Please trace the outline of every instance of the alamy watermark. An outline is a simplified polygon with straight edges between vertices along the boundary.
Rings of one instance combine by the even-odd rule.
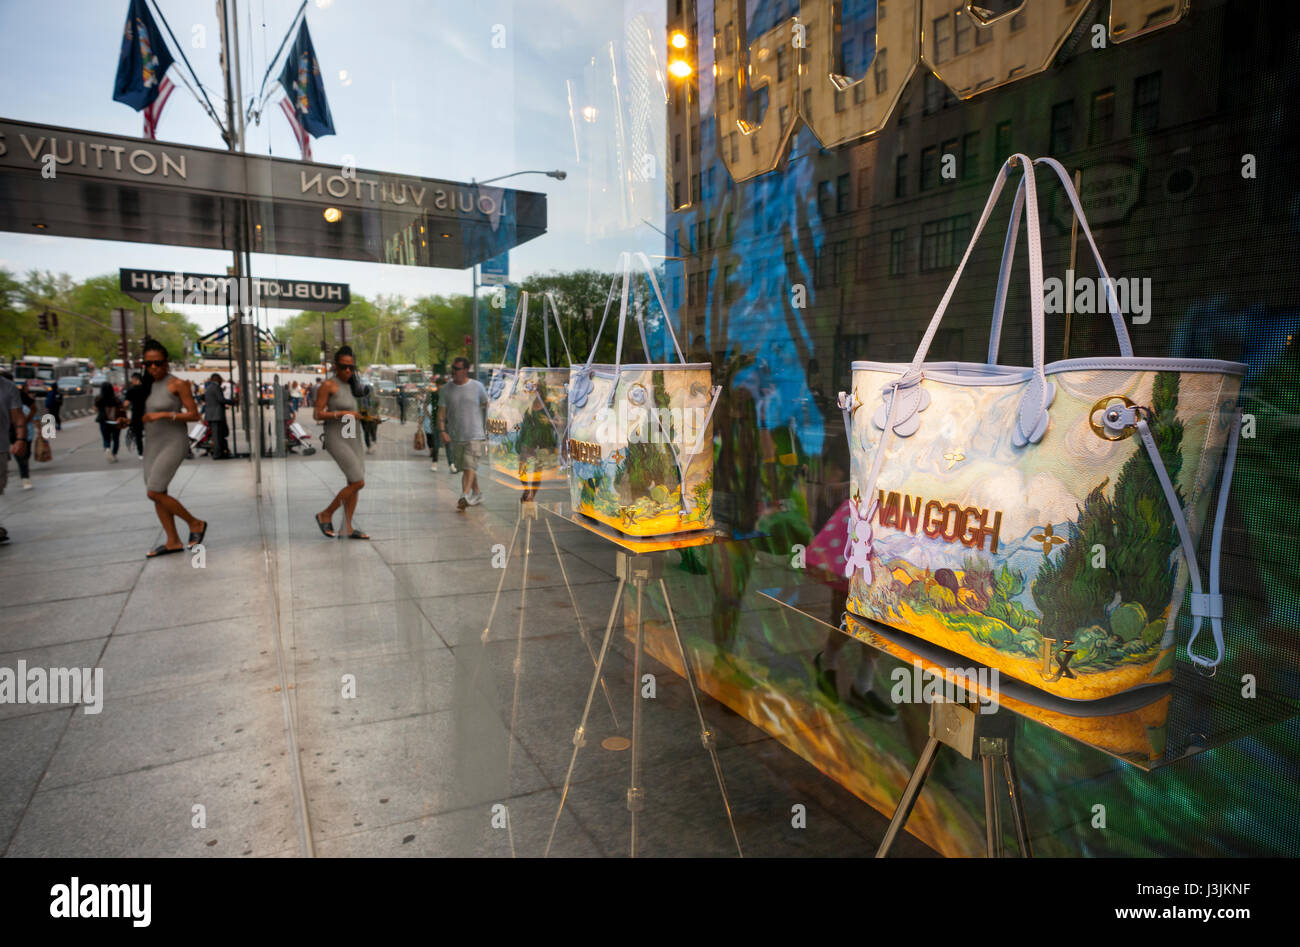
[[[0,667],[0,704],[81,704],[84,714],[97,714],[101,712],[103,700],[103,668],[48,668],[36,667],[28,668],[26,660],[18,660],[16,668]]]
[[[709,412],[702,408],[652,407],[620,401],[617,410],[603,407],[597,412],[595,438],[601,444],[622,443],[634,444],[643,443],[693,445],[699,438],[708,422]]]
[[[978,703],[981,715],[998,712],[1000,670],[981,666],[977,668],[945,668],[946,674],[928,670],[918,663],[913,663],[911,668],[899,667],[890,673],[892,684],[890,695],[894,704],[917,703]]]
[[[1044,309],[1047,314],[1058,314],[1068,311],[1081,314],[1110,313],[1109,297],[1114,297],[1119,314],[1131,316],[1133,325],[1143,325],[1149,322],[1152,292],[1150,278],[1076,278],[1073,270],[1067,270],[1065,279],[1050,277],[1044,281]]]

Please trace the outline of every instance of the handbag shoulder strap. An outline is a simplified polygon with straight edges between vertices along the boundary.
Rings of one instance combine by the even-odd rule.
[[[1196,548],[1192,542],[1183,509],[1147,421],[1148,410],[1135,407],[1123,407],[1104,414],[1103,423],[1114,430],[1135,427],[1148,454],[1174,520],[1188,572],[1191,589],[1190,599],[1193,628],[1187,643],[1188,658],[1199,669],[1213,670],[1222,662],[1225,652],[1222,624],[1223,598],[1220,589],[1220,565],[1222,534],[1238,445],[1242,415],[1235,408],[1226,445],[1224,465],[1212,535],[1208,593],[1203,590]],[[1194,643],[1200,632],[1203,618],[1209,618],[1216,653],[1212,659],[1193,652]]]
[[[1122,314],[1119,309],[1113,286],[1087,222],[1077,193],[1064,167],[1056,159],[1041,157],[1034,160],[1034,165],[1047,164],[1060,178],[1091,249],[1105,288],[1106,298],[1122,357],[1133,357],[1132,346]],[[1012,213],[1004,246],[995,299],[993,328],[990,337],[987,361],[990,365],[997,363],[1001,330],[1009,280],[1013,262],[1024,198],[1025,183],[1023,177],[1016,191]],[[1066,293],[1073,293],[1073,287],[1066,287]]]
[[[556,326],[558,336],[563,347],[568,363],[572,364],[572,356],[565,338],[560,320],[558,305],[552,291],[547,290],[543,298],[543,324],[546,325],[546,303],[550,302],[550,311]],[[549,346],[548,344],[547,357],[547,366],[550,367]]]

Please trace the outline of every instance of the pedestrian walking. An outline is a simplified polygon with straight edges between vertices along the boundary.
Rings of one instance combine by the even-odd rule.
[[[478,461],[483,456],[486,437],[485,430],[485,413],[488,402],[487,391],[480,382],[469,378],[469,360],[462,355],[453,360],[453,381],[440,392],[438,419],[441,440],[450,447],[451,462],[462,472],[462,493],[457,505],[460,510],[482,503],[477,476]]]
[[[149,393],[149,387],[146,383],[139,372],[131,374],[129,387],[122,397],[130,409],[129,424],[127,436],[128,447],[134,443],[137,454],[142,460],[144,453],[143,428],[143,415],[145,411],[144,405]]]
[[[175,517],[185,520],[190,530],[187,542],[190,548],[202,543],[206,535],[208,523],[193,516],[168,490],[172,478],[189,452],[187,423],[199,420],[200,416],[189,384],[169,372],[169,355],[162,343],[147,339],[143,346],[143,365],[151,381],[142,422],[148,426],[144,460],[144,476],[148,496],[165,531],[167,541],[148,552],[148,559],[185,550],[175,527]]]
[[[344,512],[344,535],[351,539],[369,539],[368,535],[353,526],[353,518],[360,490],[364,488],[364,458],[361,438],[357,436],[357,428],[362,425],[355,392],[360,386],[356,374],[356,360],[350,346],[344,345],[336,351],[334,359],[334,376],[320,384],[316,397],[313,419],[324,424],[324,448],[336,462],[347,482],[324,510],[314,516],[317,526],[324,535],[331,538],[336,536],[332,523],[333,514],[342,505]]]
[[[56,427],[56,431],[61,431],[61,411],[64,400],[64,396],[56,383],[52,383],[46,394],[45,405],[47,412],[53,415]]]
[[[297,381],[293,380],[289,387],[288,397],[290,416],[290,421],[292,422],[302,402],[303,393]]]
[[[226,396],[220,374],[214,372],[206,382],[203,395],[203,419],[210,429],[216,445],[213,455],[215,460],[225,459],[230,456],[229,441],[229,426],[226,416],[226,407],[232,404],[231,400]]]
[[[373,388],[369,384],[361,388],[362,393],[358,401],[359,410],[369,419],[360,422],[363,429],[366,453],[374,454],[374,446],[377,442],[378,420],[368,420],[378,417],[378,409]]]
[[[438,388],[436,384],[430,384],[423,403],[422,412],[422,428],[430,454],[432,471],[436,472],[438,468],[438,453],[441,440],[437,433],[437,419],[439,400]]]
[[[94,402],[96,413],[95,419],[100,429],[102,442],[108,463],[117,463],[124,407],[110,382],[106,381],[101,384],[99,393]]]
[[[0,443],[5,452],[4,459],[6,466],[11,449],[21,437],[30,449],[35,443],[34,421],[36,412],[35,399],[23,388],[17,386],[11,373],[6,370],[0,376],[13,384],[22,414],[22,423],[18,425],[10,425],[10,432]],[[30,473],[31,449],[19,454],[13,455],[18,468],[23,491],[33,489]]]
[[[28,456],[29,442],[26,429],[27,425],[18,388],[7,371],[0,374],[0,446],[17,461],[22,461]],[[4,492],[8,475],[7,455],[0,467],[0,495]],[[6,542],[10,539],[4,527],[0,525],[0,543]]]
[[[407,394],[405,390],[399,388],[396,394],[396,398],[399,414],[399,424],[404,425],[406,420],[407,400]]]

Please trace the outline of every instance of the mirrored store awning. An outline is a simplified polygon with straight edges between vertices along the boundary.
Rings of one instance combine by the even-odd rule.
[[[181,145],[0,119],[0,230],[233,251],[242,208],[247,207],[251,252],[460,269],[482,262],[546,232],[546,194]]]

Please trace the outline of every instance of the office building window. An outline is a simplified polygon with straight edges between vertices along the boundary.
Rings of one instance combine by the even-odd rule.
[[[840,90],[836,90],[834,93],[834,109],[837,114],[846,110],[846,96],[844,91]]]
[[[866,168],[858,170],[857,185],[857,208],[862,209],[868,207],[870,203],[871,170]]]
[[[682,157],[681,138],[681,134],[676,134],[674,140],[674,162],[680,162]]]
[[[971,180],[977,178],[979,174],[979,156],[980,134],[977,130],[966,134],[963,139],[962,148],[962,163],[961,174],[963,180]]]
[[[995,158],[999,163],[1005,160],[1012,152],[1012,124],[1009,120],[998,124],[995,131]]]
[[[1089,122],[1088,145],[1094,145],[1108,142],[1113,139],[1114,131],[1115,105],[1115,89],[1111,87],[1095,93],[1092,99]]]
[[[1073,99],[1053,106],[1051,112],[1051,130],[1049,152],[1052,156],[1062,155],[1072,150],[1073,146],[1073,124],[1074,110]]]
[[[921,152],[919,186],[919,191],[925,191],[933,187],[936,182],[937,166],[937,149],[934,145],[924,148]]]
[[[993,27],[984,27],[977,23],[973,23],[974,41],[976,47],[980,47],[992,41],[993,35]]]
[[[832,285],[839,285],[848,280],[849,241],[843,240],[836,243],[834,247],[833,264],[833,271],[831,281]]]
[[[1137,78],[1134,84],[1132,127],[1133,134],[1152,131],[1158,127],[1159,113],[1159,104],[1161,77],[1160,73],[1153,73]]]
[[[970,235],[970,217],[968,213],[929,222],[923,224],[922,231],[920,269],[923,272],[953,267],[960,258]]]
[[[787,128],[789,124],[789,106],[781,106],[779,112],[779,120],[780,128],[783,129]],[[755,135],[754,140],[755,144],[757,144],[757,138]]]
[[[734,241],[734,218],[733,213],[729,211],[725,218],[725,241],[728,245]]]
[[[883,48],[878,49],[874,58],[873,69],[875,91],[877,95],[883,95],[888,86],[886,67],[886,50]]]
[[[736,264],[728,264],[724,270],[722,292],[723,302],[728,303],[732,302],[735,271],[736,269]]]
[[[739,161],[739,134],[736,132],[731,132],[729,138],[732,162],[735,163]]]
[[[824,219],[831,215],[833,204],[833,195],[832,186],[830,181],[820,181],[817,185],[817,200],[819,216]]]
[[[836,185],[836,212],[841,214],[850,210],[849,202],[850,190],[850,175],[847,173],[837,176]]]
[[[887,4],[886,0],[878,0],[877,5],[877,15],[876,13],[877,22],[882,21],[886,18],[886,10]]]
[[[889,276],[894,277],[903,275],[905,271],[904,253],[905,249],[905,228],[891,230],[890,237],[890,247]]]
[[[777,78],[778,82],[784,81],[788,77],[789,71],[789,55],[786,47],[783,45],[777,50],[777,68],[778,74]]]
[[[861,104],[866,101],[867,78],[865,77],[853,84],[853,98],[854,104]]]
[[[681,191],[681,180],[674,181],[674,206],[678,207],[682,206]]]
[[[904,154],[899,156],[896,161],[895,198],[901,198],[906,196],[907,184],[907,160],[908,156]]]
[[[1010,20],[1010,31],[1014,33],[1019,31],[1025,27],[1025,10],[1023,9],[1014,15]]]
[[[698,173],[691,176],[691,188],[692,198],[695,202],[701,200],[701,183],[700,176]]]
[[[954,43],[954,55],[960,55],[966,53],[972,48],[972,34],[973,30],[971,19],[961,6],[954,11],[953,17],[955,22]]]
[[[934,59],[937,64],[941,64],[951,58],[953,45],[953,27],[952,18],[946,14],[933,20],[933,49]]]
[[[870,240],[866,237],[858,237],[855,243],[855,279],[859,282],[865,282],[868,278],[870,255]]]
[[[952,139],[943,142],[940,148],[940,183],[952,182],[957,180],[957,171],[956,164],[959,159],[958,151],[959,147],[958,140]],[[944,176],[944,170],[945,164],[952,166],[953,170],[951,176]]]

